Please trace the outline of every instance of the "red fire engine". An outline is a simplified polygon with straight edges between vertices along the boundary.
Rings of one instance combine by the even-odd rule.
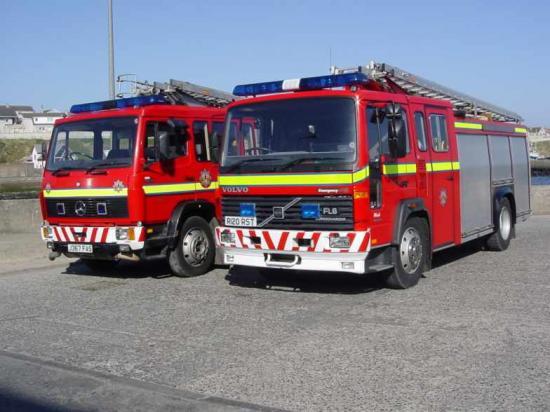
[[[107,268],[122,259],[137,260],[162,256],[167,257],[173,272],[181,277],[203,274],[212,266],[215,256],[215,246],[212,228],[215,224],[218,182],[217,143],[223,131],[224,108],[235,96],[189,83],[171,80],[169,84],[140,85],[140,96],[109,101],[76,105],[71,108],[72,115],[56,122],[48,152],[40,199],[43,217],[42,237],[47,242],[52,260],[61,255],[82,258],[85,263],[94,268]]]
[[[228,106],[224,145],[220,167],[220,181],[223,226],[216,228],[216,239],[223,252],[226,264],[271,268],[362,273],[385,271],[389,287],[406,288],[417,283],[422,273],[430,268],[432,252],[484,237],[490,250],[505,250],[514,234],[514,225],[530,215],[530,181],[526,132],[517,114],[455,91],[392,66],[373,62],[367,66],[351,69],[333,69],[332,75],[236,86],[234,95],[251,96]]]

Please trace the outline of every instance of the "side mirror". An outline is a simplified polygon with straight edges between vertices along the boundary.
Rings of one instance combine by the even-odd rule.
[[[390,153],[393,158],[399,158],[404,157],[407,153],[407,136],[406,127],[401,108],[399,104],[390,103],[386,107],[386,116],[389,120],[388,125],[388,141]]]
[[[171,137],[169,133],[165,131],[160,131],[156,137],[156,149],[159,161],[164,161],[174,159],[177,155],[174,150],[174,146],[170,144],[170,137]]]
[[[219,162],[220,136],[217,132],[213,132],[211,136],[210,137],[210,146],[211,160],[214,162]]]

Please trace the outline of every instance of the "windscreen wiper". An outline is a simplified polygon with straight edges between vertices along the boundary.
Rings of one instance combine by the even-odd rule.
[[[280,160],[280,158],[275,158],[271,157],[269,158],[263,157],[261,158],[256,158],[244,159],[235,163],[227,168],[224,172],[230,172],[238,168],[242,165],[246,163],[256,162],[270,160]]]
[[[97,169],[103,168],[105,167],[121,165],[128,165],[128,162],[123,162],[111,161],[109,162],[103,162],[92,166],[86,169],[86,174],[88,174]]]
[[[342,158],[338,157],[325,157],[313,156],[310,156],[306,157],[302,157],[295,159],[292,160],[282,166],[279,170],[283,171],[288,169],[291,167],[309,160],[316,160],[323,161],[327,160],[330,161],[337,160],[341,160],[343,164],[344,163],[350,163],[353,161],[348,161]]]
[[[53,177],[54,176],[57,176],[60,172],[72,170],[73,170],[77,169],[73,167],[64,166],[66,167],[61,167],[52,172]]]

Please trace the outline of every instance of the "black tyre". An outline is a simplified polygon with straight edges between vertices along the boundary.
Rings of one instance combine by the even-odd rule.
[[[393,248],[392,254],[393,254],[394,269],[386,278],[385,282],[387,287],[395,289],[405,289],[413,286],[417,284],[426,266],[430,249],[428,230],[428,225],[424,219],[414,217],[407,220],[401,231],[399,239],[399,245]]]
[[[174,275],[182,277],[189,277],[201,275],[205,273],[211,269],[214,263],[215,255],[215,247],[214,238],[210,226],[203,218],[196,216],[192,216],[185,221],[180,231],[177,247],[169,253],[169,265]]]
[[[497,216],[495,224],[495,232],[488,237],[486,241],[487,249],[494,251],[502,251],[508,249],[514,228],[511,205],[507,198],[504,198],[499,201],[497,212]]]
[[[84,258],[80,260],[90,269],[94,271],[103,272],[112,270],[116,268],[119,262],[118,260],[110,260],[88,259],[84,259]]]

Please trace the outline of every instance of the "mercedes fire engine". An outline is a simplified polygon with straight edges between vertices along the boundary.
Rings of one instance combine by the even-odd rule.
[[[491,250],[505,250],[514,234],[514,225],[530,215],[530,179],[526,133],[519,115],[386,64],[373,63],[349,70],[333,68],[332,75],[235,86],[234,95],[250,96],[228,106],[219,178],[223,221],[216,231],[216,241],[223,249],[225,264],[270,268],[361,273],[385,272],[388,287],[405,288],[415,285],[423,272],[429,269],[433,252],[482,238]]]
[[[40,198],[43,217],[42,237],[47,243],[52,260],[61,255],[80,258],[92,268],[105,269],[122,259],[136,260],[160,257],[168,258],[172,271],[178,276],[190,276],[205,273],[215,260],[215,245],[212,228],[215,224],[218,182],[217,143],[222,133],[226,106],[235,96],[189,83],[172,80],[168,83],[140,84],[139,96],[109,101],[75,105],[71,109],[72,116],[56,121],[49,147]]]

